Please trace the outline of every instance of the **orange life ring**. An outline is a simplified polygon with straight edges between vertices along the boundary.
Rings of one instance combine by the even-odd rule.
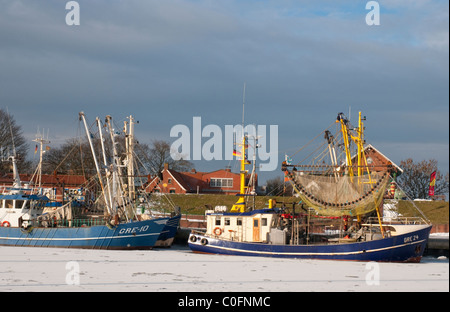
[[[10,227],[10,225],[11,227],[10,222],[6,221],[3,221],[1,225],[3,226],[1,227]]]
[[[222,234],[222,229],[218,227],[216,227],[213,231],[215,235],[219,236],[220,235]]]

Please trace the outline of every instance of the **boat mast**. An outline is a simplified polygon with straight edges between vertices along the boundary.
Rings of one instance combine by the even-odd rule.
[[[357,137],[352,137],[358,147],[358,177],[362,176],[364,167],[366,167],[368,177],[369,181],[368,184],[373,184],[371,177],[370,171],[368,165],[367,160],[364,153],[364,142],[365,144],[364,135],[364,125],[362,121],[367,119],[361,117],[361,112],[359,112],[359,116],[357,133]],[[381,219],[381,215],[379,207],[376,202],[374,198],[374,202],[381,233],[383,238],[385,237],[385,234]],[[358,221],[360,221],[360,217],[358,214]],[[364,165],[362,164],[364,160]],[[361,183],[360,181],[359,179],[359,183]]]
[[[127,164],[128,188],[128,194],[131,199],[135,199],[135,195],[134,172],[134,141],[135,143],[134,136],[134,124],[139,123],[134,120],[131,114],[128,118],[130,122],[124,121],[125,126],[126,142]],[[127,126],[128,123],[128,128]]]
[[[334,142],[334,138],[330,131],[326,130],[325,132],[325,136],[324,136],[327,141],[328,145],[328,148],[332,165],[335,178],[336,182],[338,178],[338,174],[336,169],[337,167],[337,162],[335,149]]]
[[[245,158],[247,145],[246,138],[244,130],[244,119],[245,97],[245,82],[244,84],[243,96],[242,125],[242,143],[238,144],[243,147],[241,147],[240,174],[240,189],[239,198],[237,202],[233,205],[230,211],[233,212],[245,212],[246,208],[246,204],[245,195],[246,189],[245,180],[247,172],[245,168],[246,162]]]
[[[127,212],[127,206],[129,203],[129,201],[125,201],[123,194],[123,186],[121,181],[122,173],[119,155],[117,149],[117,143],[115,140],[115,133],[111,123],[112,119],[111,115],[107,115],[105,120],[107,124],[111,139],[112,143],[114,158],[114,163],[112,167],[113,185],[113,195],[115,199],[118,193],[117,186],[119,186],[120,190],[120,198],[122,207],[124,211],[125,217],[129,220]],[[119,201],[116,199],[117,203]]]
[[[104,142],[102,131],[101,122],[99,118],[97,117],[96,119],[100,137],[101,146],[102,148],[103,160],[106,172],[107,190],[108,192],[109,202],[106,202],[109,211],[113,211],[112,200],[112,196],[110,182],[109,178],[110,174],[106,157]]]
[[[358,128],[356,130],[356,136],[353,136],[348,130],[349,121],[344,117],[342,113],[338,114],[338,119],[341,123],[341,128],[343,133],[344,139],[347,162],[349,174],[353,183],[353,171],[348,136],[356,143],[357,147],[357,169],[358,185],[362,184],[361,179],[365,166],[367,171],[369,182],[366,183],[372,184],[373,183],[371,178],[370,171],[368,167],[367,160],[364,153],[364,127],[363,120],[366,120],[361,117],[361,112],[359,112],[358,124]],[[382,225],[381,216],[380,210],[374,199],[375,208],[382,236],[384,239],[385,235],[384,230]],[[358,222],[361,222],[361,216],[358,214],[357,216]]]
[[[246,202],[245,197],[246,187],[245,182],[246,174],[247,172],[245,168],[246,162],[245,158],[246,146],[245,148],[246,142],[245,137],[243,134],[243,139],[241,144],[238,145],[242,145],[241,153],[240,168],[240,189],[239,198],[237,202],[232,206],[231,211],[232,212],[245,212],[246,208]]]
[[[94,161],[99,181],[106,205],[108,214],[110,215],[111,213],[107,204],[108,202],[105,190],[103,185],[101,173],[99,167],[97,160],[96,154],[92,144],[91,137],[87,124],[85,117],[84,112],[80,112],[79,115],[80,117],[83,121],[85,127],[86,133],[90,146]]]
[[[44,144],[48,144],[51,142],[49,141],[44,139],[42,135],[39,133],[39,129],[35,139],[32,141],[35,142],[39,144],[40,146],[39,162],[37,170],[38,172],[38,185],[39,189],[41,189],[42,181],[42,173],[43,153],[44,153],[43,146]]]
[[[336,122],[339,122],[341,125],[341,130],[343,135],[344,145],[346,157],[346,163],[348,171],[351,181],[353,181],[353,175],[354,177],[352,162],[350,150],[350,145],[348,129],[349,120],[345,117],[343,113],[339,113]]]
[[[8,157],[11,159],[13,166],[13,184],[11,192],[13,194],[19,194],[23,191],[21,189],[22,187],[16,159],[15,156],[16,155]]]

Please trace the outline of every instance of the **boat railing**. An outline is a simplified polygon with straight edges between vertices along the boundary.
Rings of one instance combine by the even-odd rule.
[[[205,233],[205,231],[198,230],[194,229],[191,229],[191,234],[204,235]]]
[[[385,225],[417,225],[428,224],[423,218],[419,217],[397,217],[395,218],[387,218],[383,219],[382,224]],[[375,224],[373,225],[379,224],[379,221],[377,217],[370,217],[367,221],[368,224]]]
[[[44,220],[40,220],[33,226],[40,227],[90,227],[92,226],[105,225],[107,221],[102,218],[77,218],[75,219],[61,219],[56,220],[54,219]]]

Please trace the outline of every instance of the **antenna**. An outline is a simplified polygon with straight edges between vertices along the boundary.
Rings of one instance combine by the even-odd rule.
[[[244,81],[243,96],[243,104],[242,119],[242,128],[244,132],[244,117],[245,101],[245,96],[246,84]]]

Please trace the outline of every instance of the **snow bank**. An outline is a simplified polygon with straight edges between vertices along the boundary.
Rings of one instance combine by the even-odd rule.
[[[445,233],[432,233],[431,232],[430,237],[438,237],[447,238],[448,240],[449,236],[449,233],[447,232]]]

